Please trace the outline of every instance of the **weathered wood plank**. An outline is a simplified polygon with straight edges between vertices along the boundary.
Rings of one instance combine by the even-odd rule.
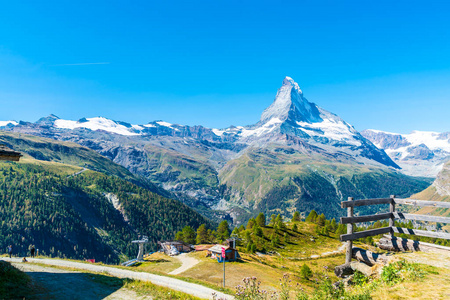
[[[392,227],[393,232],[402,234],[402,233],[406,234],[422,236],[435,238],[450,239],[450,233],[440,232],[435,232],[422,230],[414,229],[410,229],[398,227]]]
[[[396,246],[396,248],[407,248],[407,250],[415,251],[432,252],[437,252],[446,254],[450,253],[450,247],[414,240],[397,237],[389,235],[384,235],[384,237],[379,240],[379,244],[383,244],[389,246]],[[395,250],[385,249],[391,251],[398,251],[399,249]]]
[[[361,262],[365,263],[367,265],[372,266],[378,263],[385,264],[387,263],[388,259],[385,255],[374,253],[370,251],[355,247],[355,248],[352,249],[352,257],[356,259]]]
[[[394,202],[398,204],[410,205],[414,206],[418,206],[422,207],[427,206],[445,208],[450,208],[450,202],[434,201],[419,200],[409,199],[405,199],[395,198]],[[345,202],[340,202],[343,203]]]
[[[380,228],[363,231],[350,234],[344,234],[340,236],[340,241],[349,241],[353,240],[370,236],[373,236],[381,234],[390,233],[391,231],[391,227],[382,227],[384,228]]]
[[[382,204],[390,204],[392,200],[391,198],[381,198],[377,199],[368,199],[349,201],[343,201],[341,202],[341,206],[342,208],[351,207],[355,207],[371,205]]]
[[[412,220],[416,220],[433,222],[446,223],[450,223],[450,218],[446,217],[442,217],[426,215],[406,214],[402,213],[398,212],[400,213],[395,212],[394,214],[395,218],[399,219]]]
[[[390,208],[389,213],[390,211],[391,215],[389,222],[389,226],[391,227],[395,226],[395,219],[394,215],[395,209],[395,202],[393,201],[392,200],[390,204]],[[395,195],[391,195],[390,198],[393,200],[395,200]],[[392,231],[391,230],[391,235],[393,235]]]
[[[391,213],[382,213],[384,214],[370,215],[361,216],[353,217],[341,217],[340,219],[340,223],[343,224],[355,223],[366,222],[375,221],[380,220],[387,219],[391,218]]]
[[[350,275],[354,273],[354,270],[351,268],[350,263],[346,263],[346,264],[336,266],[334,272],[336,276],[341,278],[347,275]]]
[[[382,238],[381,238],[377,244],[379,248],[384,250],[391,251],[418,251],[422,250],[419,247],[419,242],[410,240],[397,238],[396,237],[392,238],[390,235],[386,235]]]
[[[348,264],[351,262],[352,258],[352,252],[353,244],[352,240],[348,240],[347,242],[346,249],[346,264]],[[347,217],[351,218],[352,216],[353,218],[353,212],[354,208],[353,206],[349,206],[348,208],[347,206]],[[353,232],[353,224],[349,223],[348,225],[347,223],[347,234],[352,234]],[[353,197],[348,197],[348,201],[354,202],[352,201],[354,201]]]
[[[369,266],[361,262],[357,261],[354,261],[350,263],[350,267],[355,271],[358,271],[362,273],[367,277],[368,277],[372,276],[374,272],[372,268]]]

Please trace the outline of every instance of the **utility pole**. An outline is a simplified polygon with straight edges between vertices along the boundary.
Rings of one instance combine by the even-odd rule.
[[[225,256],[226,258],[225,253],[225,249],[226,248],[222,247],[222,251],[223,267],[223,286],[225,289]]]

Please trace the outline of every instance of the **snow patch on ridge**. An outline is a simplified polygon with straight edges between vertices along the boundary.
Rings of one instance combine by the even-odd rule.
[[[101,130],[118,134],[130,136],[135,135],[139,135],[139,133],[134,132],[125,126],[103,117],[97,117],[93,118],[86,118],[87,122],[82,122],[67,120],[60,119],[56,120],[54,124],[56,128],[68,129],[85,128],[95,131],[97,130]]]
[[[324,119],[321,123],[295,122],[302,127],[301,129],[311,136],[323,136],[332,140],[342,141],[346,141],[347,143],[352,144],[357,146],[361,146],[361,143],[355,139],[355,133],[350,130],[348,125],[342,121],[336,121],[328,119]]]
[[[273,118],[261,126],[255,129],[246,129],[244,128],[240,134],[240,136],[244,137],[253,136],[261,136],[261,135],[269,133],[275,129],[277,124],[279,124],[283,122],[278,118]]]
[[[155,122],[161,126],[168,127],[170,127],[170,129],[173,124],[167,122],[161,121],[157,121],[159,122]]]
[[[12,124],[14,126],[18,125],[18,122],[10,120],[8,121],[0,121],[0,127],[3,127],[9,125],[7,124]]]

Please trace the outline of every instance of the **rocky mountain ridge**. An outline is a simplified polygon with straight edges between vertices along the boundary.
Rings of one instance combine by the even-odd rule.
[[[403,173],[413,176],[436,177],[446,161],[450,160],[450,132],[441,133],[424,131],[414,131],[409,134],[402,134],[386,132],[370,129],[360,133],[379,148],[384,150],[402,169]]]

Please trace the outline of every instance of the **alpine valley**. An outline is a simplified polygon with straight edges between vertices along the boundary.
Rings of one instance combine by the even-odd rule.
[[[61,119],[54,115],[42,118],[35,123],[8,121],[0,122],[0,130],[79,144],[93,150],[131,172],[127,176],[146,179],[155,184],[166,196],[176,198],[211,219],[227,219],[237,225],[262,212],[268,215],[279,213],[289,218],[295,211],[308,212],[312,209],[331,217],[336,217],[344,214],[339,202],[348,197],[362,198],[385,197],[393,194],[406,197],[423,190],[431,183],[431,178],[413,177],[402,173],[403,167],[407,174],[424,176],[432,173],[414,172],[393,154],[394,160],[384,151],[378,135],[373,131],[362,134],[338,116],[308,101],[297,83],[291,77],[286,77],[278,91],[274,101],[262,114],[259,122],[249,126],[233,126],[222,129],[212,129],[201,126],[186,126],[157,121],[141,125],[134,125],[101,117],[85,118],[75,121]],[[44,152],[38,149],[18,149],[38,160],[51,160]],[[417,159],[423,156],[420,143],[413,150]],[[433,164],[441,165],[448,152],[437,158]],[[6,141],[7,145],[16,150],[15,143]],[[402,140],[402,148],[408,145]]]

